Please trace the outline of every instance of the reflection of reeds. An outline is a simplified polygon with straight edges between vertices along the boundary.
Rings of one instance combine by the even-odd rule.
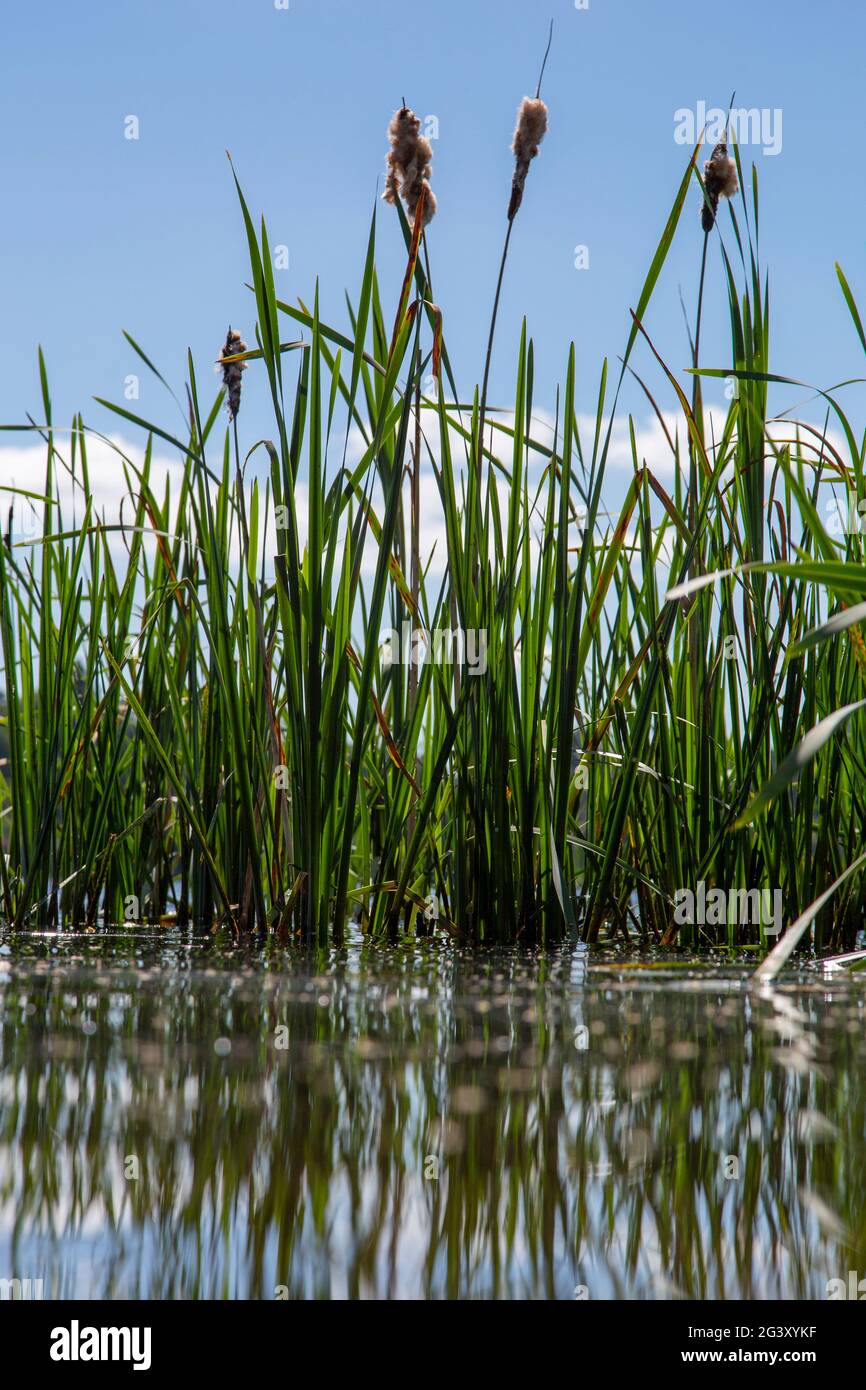
[[[475,957],[420,946],[414,953],[352,949],[344,964],[321,976],[321,963],[274,955],[265,974],[244,971],[211,947],[162,946],[131,935],[116,943],[92,938],[99,967],[68,959],[82,948],[40,945],[37,956],[1,975],[0,1259],[4,1268],[50,1270],[50,1297],[270,1298],[284,1285],[291,1297],[570,1297],[578,1283],[596,1297],[823,1298],[827,1277],[865,1266],[866,1232],[862,1146],[866,1123],[858,1001],[853,986],[829,1000],[807,988],[745,1007],[739,983],[708,978],[658,990],[621,970],[573,979],[581,964],[567,953]],[[588,1030],[586,1051],[573,1046],[578,1026]],[[728,1155],[739,1160],[739,1178],[725,1175]],[[424,1176],[428,1157],[438,1159],[438,1178]],[[121,961],[143,961],[143,975]]]

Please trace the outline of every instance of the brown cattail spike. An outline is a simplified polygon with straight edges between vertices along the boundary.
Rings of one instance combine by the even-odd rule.
[[[436,212],[437,204],[429,182],[432,166],[432,148],[429,141],[420,132],[420,119],[404,104],[393,116],[388,128],[388,135],[391,147],[387,156],[387,173],[384,200],[393,204],[401,196],[410,221],[414,222],[419,200],[424,193],[423,226],[427,226]]]
[[[731,198],[738,192],[739,186],[735,161],[728,156],[727,143],[725,139],[714,147],[710,158],[704,165],[704,182],[705,196],[702,208],[702,226],[705,233],[710,233],[715,223],[720,197]]]
[[[242,341],[240,333],[229,328],[224,346],[220,355],[223,384],[226,391],[229,416],[232,421],[236,419],[240,407],[242,374],[246,367],[246,362],[225,360],[246,352],[248,346]]]
[[[508,212],[508,221],[512,220],[522,203],[524,188],[531,161],[538,153],[540,144],[547,130],[548,112],[546,104],[539,98],[532,99],[525,96],[520,106],[512,146],[516,161]]]

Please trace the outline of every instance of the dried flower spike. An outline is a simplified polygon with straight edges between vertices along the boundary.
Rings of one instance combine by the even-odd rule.
[[[531,160],[538,154],[540,144],[547,130],[548,108],[541,98],[532,99],[525,96],[520,106],[512,146],[516,161],[507,219],[512,220],[522,203],[524,188]]]
[[[735,161],[729,157],[727,150],[727,142],[723,140],[714,147],[710,158],[704,165],[704,178],[705,198],[702,207],[702,226],[705,233],[710,233],[715,223],[720,197],[731,198],[738,192],[739,186]]]
[[[388,127],[388,135],[391,147],[387,157],[387,177],[383,198],[390,203],[395,203],[398,196],[402,197],[410,221],[414,222],[419,200],[424,194],[423,226],[427,226],[436,212],[437,204],[429,182],[432,166],[432,148],[429,141],[420,132],[420,120],[409,107],[404,106],[395,112]]]
[[[232,421],[236,418],[240,407],[242,374],[246,367],[246,363],[241,361],[230,361],[224,360],[245,352],[248,346],[242,341],[240,333],[229,328],[224,346],[220,355],[223,384],[226,391],[229,416]]]

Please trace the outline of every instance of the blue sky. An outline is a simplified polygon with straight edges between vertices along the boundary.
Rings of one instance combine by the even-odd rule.
[[[319,276],[323,317],[344,322],[343,291],[359,282],[371,207],[383,172],[387,121],[403,95],[420,114],[438,119],[433,180],[440,208],[429,234],[434,283],[462,391],[479,379],[513,165],[509,146],[517,103],[534,88],[550,16],[556,24],[544,85],[551,123],[517,220],[501,315],[491,397],[508,401],[520,316],[526,312],[536,345],[536,398],[550,408],[570,340],[576,341],[580,405],[592,409],[602,359],[621,353],[638,294],[689,154],[674,138],[676,109],[725,105],[734,87],[738,105],[782,112],[782,149],[774,156],[752,146],[761,186],[763,255],[769,269],[774,370],[824,386],[861,373],[861,352],[835,279],[833,260],[841,261],[866,314],[866,188],[862,177],[864,10],[841,0],[736,0],[703,9],[686,0],[592,0],[582,11],[570,0],[443,0],[413,7],[390,0],[290,0],[286,11],[269,0],[89,0],[85,6],[44,0],[10,8],[4,18],[3,127],[4,216],[0,220],[0,303],[4,341],[0,422],[40,415],[36,347],[44,344],[57,419],[80,407],[91,425],[116,428],[92,396],[123,400],[124,377],[139,368],[120,331],[128,328],[176,387],[182,385],[187,345],[206,376],[229,321],[251,338],[254,318],[240,215],[224,151],[230,149],[252,210],[265,212],[272,242],[289,248],[289,270],[276,273],[281,298],[310,297]],[[648,316],[648,328],[672,368],[688,365],[679,289],[693,310],[701,245],[696,189]],[[712,247],[702,361],[725,366],[726,309],[717,246]],[[399,290],[401,244],[393,211],[382,204],[378,237],[386,310]],[[249,371],[243,421],[253,438],[267,429],[263,394]],[[173,406],[143,374],[139,413],[169,424]],[[644,349],[634,361],[672,403]],[[575,246],[589,248],[589,270],[574,269]],[[139,120],[139,140],[123,138],[128,115]]]

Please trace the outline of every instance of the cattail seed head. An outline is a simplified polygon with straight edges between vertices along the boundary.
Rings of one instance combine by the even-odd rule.
[[[236,418],[240,407],[242,374],[246,367],[246,363],[241,361],[228,361],[224,360],[246,352],[248,346],[242,341],[240,333],[229,328],[225,343],[220,354],[221,370],[224,387],[226,391],[229,416],[232,421]]]
[[[525,96],[518,111],[517,123],[512,143],[512,148],[516,161],[508,212],[509,221],[515,216],[522,202],[525,183],[531,161],[538,153],[540,144],[547,130],[548,118],[548,108],[540,98],[532,99]]]
[[[387,173],[384,200],[393,204],[402,196],[410,222],[414,222],[419,200],[424,194],[423,226],[427,226],[436,212],[437,204],[429,182],[432,166],[432,148],[429,141],[420,132],[420,120],[411,109],[404,106],[395,112],[388,127],[390,146],[386,161]]]
[[[739,191],[739,185],[735,161],[728,156],[726,140],[715,145],[710,158],[704,165],[704,180],[705,196],[702,208],[702,227],[706,233],[710,232],[715,224],[720,197],[731,198]]]

